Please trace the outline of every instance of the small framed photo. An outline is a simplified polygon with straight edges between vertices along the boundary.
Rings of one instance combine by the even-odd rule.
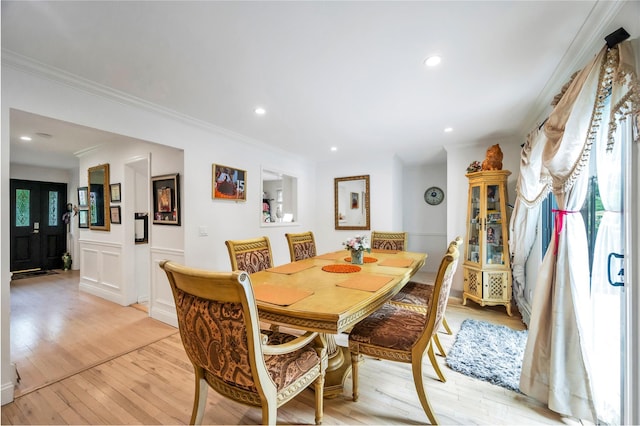
[[[153,224],[180,226],[180,207],[179,174],[171,174],[156,177],[152,177],[153,204],[154,208],[153,217]]]
[[[246,171],[226,166],[216,164],[212,164],[212,199],[223,199],[239,201],[246,201]]]
[[[350,195],[350,199],[351,209],[358,209],[359,207],[359,194],[356,192],[351,192]]]
[[[121,224],[121,207],[119,206],[110,206],[110,222],[113,224]]]
[[[78,191],[78,203],[79,207],[88,207],[88,187],[80,187],[76,190]]]
[[[121,200],[121,185],[120,183],[110,184],[110,201],[113,202],[120,202]]]
[[[79,225],[78,223],[79,228],[89,228],[88,217],[88,210],[80,210],[78,211],[78,215]]]

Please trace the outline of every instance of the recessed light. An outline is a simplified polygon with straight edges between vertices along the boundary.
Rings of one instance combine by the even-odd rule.
[[[21,136],[20,139],[24,141],[31,141],[32,139],[31,137],[25,136]]]
[[[425,59],[424,64],[429,67],[433,67],[436,66],[441,63],[441,57],[439,56],[432,56]]]
[[[444,129],[444,132],[448,133],[453,131],[453,128],[452,127],[448,127]]]
[[[337,151],[337,147],[333,146],[335,147],[331,147],[330,150],[333,152]]]
[[[266,114],[266,110],[262,107],[256,107],[254,110],[254,112],[258,115],[262,115]]]

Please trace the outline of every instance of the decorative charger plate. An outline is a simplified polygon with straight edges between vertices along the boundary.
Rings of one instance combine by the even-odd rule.
[[[341,264],[333,264],[329,265],[322,266],[323,271],[335,273],[352,273],[361,271],[361,267],[354,265],[349,264],[345,265]]]

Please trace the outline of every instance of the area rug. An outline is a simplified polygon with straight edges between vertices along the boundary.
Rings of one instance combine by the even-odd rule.
[[[518,331],[505,327],[471,319],[465,319],[462,324],[452,347],[449,351],[446,360],[447,365],[455,371],[473,377],[519,392],[519,385],[523,356],[528,334],[526,330]]]
[[[43,276],[57,274],[57,272],[53,270],[36,270],[38,271],[21,272],[12,274],[11,279],[13,281],[21,279]]]

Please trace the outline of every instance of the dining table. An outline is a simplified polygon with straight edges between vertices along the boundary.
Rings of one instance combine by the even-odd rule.
[[[328,355],[328,365],[326,370],[324,392],[326,398],[342,395],[344,383],[351,370],[351,360],[348,348],[337,345],[335,336],[343,332],[347,332],[356,324],[378,309],[389,300],[424,266],[428,254],[416,252],[372,249],[364,255],[364,264],[352,265],[349,251],[341,250],[323,254],[256,272],[250,275],[261,322],[307,331],[320,332],[324,338]]]

